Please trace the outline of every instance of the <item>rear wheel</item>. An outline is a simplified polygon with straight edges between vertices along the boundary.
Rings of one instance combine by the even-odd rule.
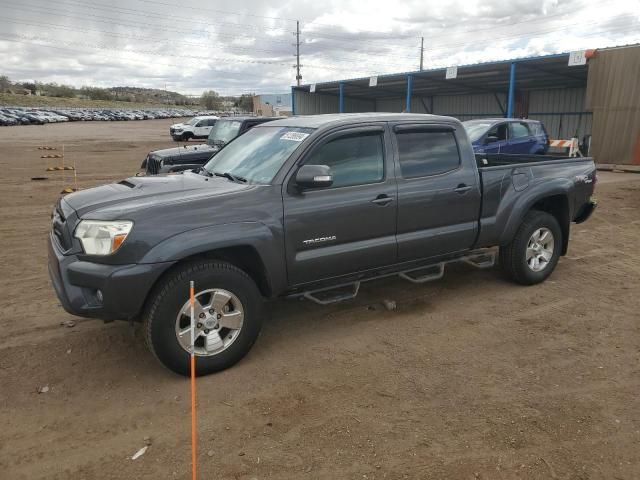
[[[562,243],[562,231],[555,217],[545,212],[533,210],[526,214],[511,243],[500,248],[500,263],[502,268],[513,281],[525,285],[537,284],[545,280],[554,270],[559,259]]]
[[[226,262],[205,261],[201,263],[190,263],[169,274],[154,291],[144,318],[144,329],[146,342],[151,351],[166,367],[179,374],[188,375],[191,344],[189,282],[193,279],[195,286],[194,331],[194,350],[196,357],[196,375],[204,375],[225,369],[235,364],[248,353],[260,332],[264,313],[262,296],[252,279],[241,270]]]

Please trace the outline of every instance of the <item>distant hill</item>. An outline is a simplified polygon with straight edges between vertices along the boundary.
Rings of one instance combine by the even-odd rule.
[[[195,105],[199,103],[199,99],[193,99],[176,92],[165,90],[145,88],[135,87],[123,86],[121,87],[113,87],[105,89],[112,94],[114,100],[135,102],[140,103],[147,103],[177,105]]]

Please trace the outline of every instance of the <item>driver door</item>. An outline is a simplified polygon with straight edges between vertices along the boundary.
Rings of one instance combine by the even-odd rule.
[[[397,188],[388,132],[384,124],[348,128],[329,134],[313,146],[299,165],[326,165],[330,167],[334,183],[329,187],[301,190],[295,183],[296,168],[289,181],[283,196],[286,258],[290,286],[298,285],[365,270],[394,263],[397,257],[396,232],[397,204]]]
[[[509,134],[508,123],[506,122],[495,124],[485,135],[485,144],[484,151],[487,153],[505,153],[508,145]]]

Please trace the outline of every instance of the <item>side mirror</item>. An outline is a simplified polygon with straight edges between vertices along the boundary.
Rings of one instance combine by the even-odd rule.
[[[496,136],[489,136],[485,138],[484,144],[486,145],[492,143],[498,142],[499,140],[500,139]]]
[[[325,165],[303,165],[298,171],[296,175],[296,184],[302,188],[319,188],[332,186],[333,178],[329,167]]]

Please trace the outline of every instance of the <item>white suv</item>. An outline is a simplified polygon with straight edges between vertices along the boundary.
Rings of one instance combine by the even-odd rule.
[[[187,122],[176,124],[170,126],[170,134],[175,141],[187,141],[192,138],[207,138],[212,128],[215,124],[219,117],[215,116],[196,116]]]

